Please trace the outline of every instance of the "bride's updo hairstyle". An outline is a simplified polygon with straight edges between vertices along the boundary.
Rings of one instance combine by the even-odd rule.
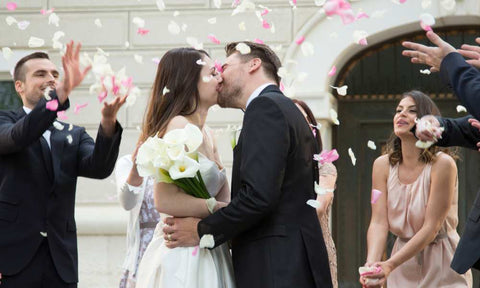
[[[158,65],[155,79],[144,119],[140,141],[145,141],[148,137],[156,135],[162,137],[170,120],[178,115],[187,116],[195,112],[198,106],[199,98],[199,92],[197,87],[203,66],[196,61],[203,60],[205,56],[209,56],[207,52],[202,50],[197,50],[193,48],[176,48],[168,51],[162,58]]]
[[[431,98],[422,92],[417,90],[412,90],[402,94],[401,100],[408,97],[411,97],[415,103],[417,112],[417,118],[419,119],[426,115],[442,116],[441,115],[440,111],[435,103],[431,99]],[[392,133],[388,141],[385,149],[385,153],[389,155],[389,161],[391,165],[395,165],[402,162],[402,152],[401,141],[399,137]],[[441,148],[435,145],[433,145],[426,149],[423,149],[420,155],[419,160],[424,163],[434,162],[436,157],[436,153],[440,151],[446,153],[455,158],[455,153],[445,148]]]

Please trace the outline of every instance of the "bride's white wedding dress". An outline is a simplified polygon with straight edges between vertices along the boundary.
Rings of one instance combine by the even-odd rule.
[[[162,230],[164,221],[160,221],[156,228],[153,238],[146,250],[138,268],[136,288],[235,288],[234,282],[232,261],[230,252],[226,243],[223,244],[212,250],[206,249],[199,249],[198,247],[178,248],[170,249],[165,246],[164,234]],[[210,195],[214,197],[216,196],[226,181],[225,169],[219,170],[215,163],[199,153],[199,162],[201,166],[200,172]],[[161,214],[162,219],[169,216]]]

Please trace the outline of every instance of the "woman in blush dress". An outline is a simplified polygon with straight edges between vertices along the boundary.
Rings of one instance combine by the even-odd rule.
[[[417,140],[411,130],[416,123],[416,119],[428,114],[433,115],[440,115],[438,108],[428,96],[419,91],[405,92],[398,105],[393,120],[394,132],[387,146],[387,153],[376,159],[373,165],[372,178],[372,188],[381,191],[380,197],[372,205],[372,214],[367,236],[368,253],[365,265],[377,270],[369,275],[360,277],[360,283],[366,287],[381,287],[385,282],[389,288],[418,287],[456,287],[471,287],[472,276],[470,271],[463,275],[458,274],[449,267],[459,240],[459,236],[456,230],[458,222],[457,202],[458,198],[457,168],[454,160],[447,150],[442,150],[435,146],[420,149],[416,144]],[[385,250],[388,230],[397,236],[390,258],[382,262],[382,256]]]
[[[317,212],[329,258],[330,270],[333,287],[338,288],[337,271],[337,261],[335,244],[331,235],[329,225],[329,218],[334,196],[334,190],[336,185],[337,173],[336,167],[331,163],[324,163],[323,165],[319,165],[319,184],[326,192],[317,196],[317,202],[318,200],[321,206],[317,208]],[[304,116],[307,122],[312,127],[312,132],[317,141],[320,151],[323,147],[320,133],[317,122],[311,110],[305,102],[297,99],[292,99]]]
[[[230,199],[230,192],[225,169],[221,163],[213,133],[205,124],[209,108],[217,103],[219,85],[222,80],[220,74],[216,71],[214,63],[205,51],[188,48],[179,48],[168,51],[162,58],[159,64],[152,92],[144,122],[141,140],[144,141],[151,136],[163,137],[166,133],[175,129],[181,129],[190,124],[197,126],[203,134],[203,141],[198,150],[201,176],[211,197],[216,198],[216,204],[213,208],[206,200],[190,196],[173,183],[154,183],[154,197],[156,209],[161,213],[174,217],[191,217],[204,218],[220,208],[226,206]],[[144,254],[138,270],[136,288],[234,288],[233,266],[230,252],[226,244],[222,245],[210,250],[196,247],[180,248],[167,248],[168,241],[176,241],[170,234],[164,236],[162,222],[155,229],[153,238]]]

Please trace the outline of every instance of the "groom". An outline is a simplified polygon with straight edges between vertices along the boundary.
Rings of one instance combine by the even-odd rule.
[[[300,287],[332,287],[328,258],[320,227],[315,209],[305,203],[310,199],[316,199],[313,182],[318,181],[317,163],[313,162],[313,154],[319,153],[315,140],[310,128],[296,105],[278,89],[280,79],[277,72],[281,65],[279,58],[268,46],[249,42],[241,43],[231,43],[226,46],[227,58],[223,66],[222,81],[219,88],[218,104],[223,107],[241,108],[245,111],[243,126],[238,143],[234,150],[232,189],[232,201],[228,206],[202,220],[194,218],[168,218],[164,231],[170,241],[167,247],[196,246],[203,235],[210,234],[214,237],[215,247],[228,240],[232,240],[232,254],[237,288]],[[247,44],[250,51],[238,48]]]

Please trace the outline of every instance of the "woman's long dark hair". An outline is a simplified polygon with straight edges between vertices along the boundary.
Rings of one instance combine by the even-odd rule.
[[[417,112],[417,118],[419,119],[424,116],[427,115],[441,116],[440,110],[438,108],[431,98],[422,92],[417,90],[412,90],[402,94],[402,99],[409,97],[411,97],[415,103]],[[392,133],[387,143],[385,151],[389,156],[389,161],[391,165],[395,165],[402,162],[402,158],[401,141],[399,137]],[[445,148],[441,148],[435,145],[433,145],[428,148],[423,150],[420,155],[419,160],[425,163],[435,162],[437,152],[441,151],[455,158],[456,158],[455,153]]]
[[[189,48],[176,48],[168,51],[162,58],[158,66],[152,92],[147,106],[141,134],[140,141],[145,141],[148,137],[156,135],[162,137],[170,120],[178,115],[186,116],[195,112],[198,106],[199,100],[199,94],[197,86],[203,66],[196,63],[198,59],[202,59],[206,56],[209,56],[206,51]]]
[[[301,100],[296,99],[292,99],[293,102],[298,105],[304,110],[307,115],[307,122],[311,125],[311,129],[316,132],[314,132],[315,137],[317,141],[319,147],[319,151],[322,151],[323,147],[322,143],[321,136],[319,129],[316,128],[318,124],[311,110],[305,102]]]

